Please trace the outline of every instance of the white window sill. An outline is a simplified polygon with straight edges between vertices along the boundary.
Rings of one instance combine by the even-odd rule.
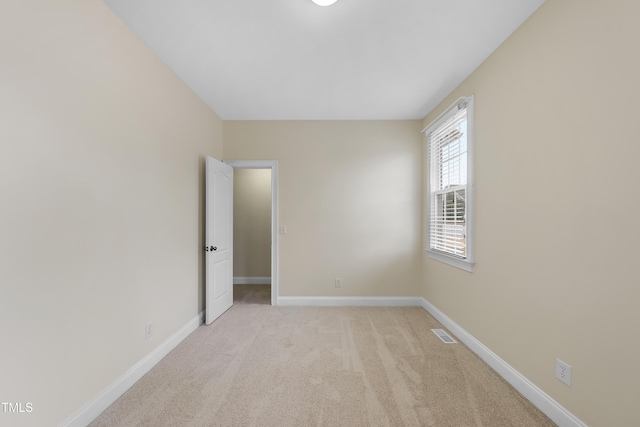
[[[475,263],[467,260],[458,258],[451,256],[438,252],[427,249],[426,251],[429,257],[430,258],[447,264],[461,269],[469,272],[473,272],[473,267]]]

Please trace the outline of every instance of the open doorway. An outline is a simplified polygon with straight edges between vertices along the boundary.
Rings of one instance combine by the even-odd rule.
[[[234,304],[266,304],[277,305],[278,287],[278,262],[277,225],[278,221],[277,210],[277,161],[246,161],[226,160],[225,163],[234,168],[234,243],[233,250]]]
[[[271,169],[235,169],[234,174],[233,197],[233,264],[234,304],[271,304]]]

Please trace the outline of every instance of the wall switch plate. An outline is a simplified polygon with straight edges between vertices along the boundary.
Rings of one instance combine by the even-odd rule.
[[[145,340],[149,339],[153,334],[153,329],[154,327],[153,322],[148,322],[145,326]]]
[[[567,364],[559,359],[556,359],[556,378],[566,384],[567,386],[571,387],[571,366]]]
[[[342,279],[340,278],[336,278],[335,281],[335,286],[336,288],[340,288],[342,285]]]
[[[287,226],[285,225],[280,225],[279,227],[279,231],[281,235],[286,235],[287,233]]]

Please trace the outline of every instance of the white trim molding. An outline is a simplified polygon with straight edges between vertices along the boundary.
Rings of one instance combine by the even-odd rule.
[[[455,257],[433,251],[427,248],[426,250],[428,257],[450,265],[464,270],[469,272],[473,272],[473,267],[476,263],[461,259],[455,258]]]
[[[462,342],[484,361],[532,403],[560,427],[587,427],[585,424],[525,377],[498,356],[432,304],[422,297],[422,302],[421,306]]]
[[[422,306],[422,298],[416,297],[316,297],[290,297],[284,296],[278,298],[278,306],[365,306],[382,307],[386,306],[391,307],[415,306],[419,307]]]
[[[201,312],[154,350],[128,370],[113,383],[109,386],[77,412],[61,424],[65,427],[83,427],[87,425],[97,417],[158,363],[170,352],[175,348],[204,322],[204,312]]]
[[[267,285],[271,284],[271,276],[265,277],[247,277],[233,276],[233,285],[252,285],[256,284],[263,285]]]

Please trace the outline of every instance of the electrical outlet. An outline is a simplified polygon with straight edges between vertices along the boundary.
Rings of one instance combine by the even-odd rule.
[[[145,326],[145,340],[149,339],[153,334],[154,325],[153,322],[147,322]]]
[[[341,288],[342,284],[342,279],[340,278],[336,278],[335,281],[335,287],[337,288]]]
[[[559,359],[556,359],[556,377],[568,386],[571,387],[571,366],[567,364]]]

